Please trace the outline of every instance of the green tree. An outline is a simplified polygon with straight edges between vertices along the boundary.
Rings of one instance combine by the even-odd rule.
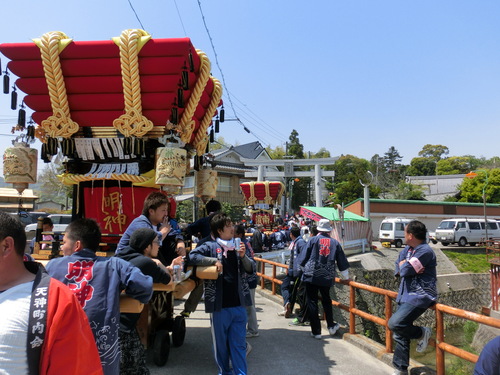
[[[285,153],[286,155],[285,150],[282,146],[278,146],[275,148],[274,149],[269,146],[268,146],[265,148],[271,159],[276,160],[284,159]]]
[[[178,203],[176,213],[177,218],[179,222],[185,222],[189,223],[193,222],[193,204],[194,206],[193,200],[189,199],[188,199]]]
[[[420,187],[409,183],[404,182],[400,182],[395,188],[389,191],[389,192],[394,199],[409,200],[425,200],[425,196],[424,193]]]
[[[330,152],[325,148],[323,147],[316,153],[312,154],[311,158],[330,158],[331,156]]]
[[[309,201],[309,197],[310,193],[309,188],[311,184],[311,178],[304,177],[292,181],[290,179],[287,181],[289,185],[289,194],[291,194],[291,208],[296,211],[298,211],[301,205]],[[287,150],[287,156],[291,156],[295,159],[304,159],[304,148],[299,139],[299,133],[294,129],[293,129],[289,138]],[[301,170],[304,170],[308,167],[302,167]]]
[[[460,156],[458,157],[450,157],[438,161],[436,169],[437,175],[465,174],[472,170],[479,168],[480,163],[479,159],[469,156]]]
[[[49,163],[41,172],[38,177],[39,190],[36,191],[40,198],[40,201],[53,201],[63,205],[67,208],[72,206],[73,190],[73,185],[68,186],[61,183],[57,176],[65,171],[64,167],[55,163]]]
[[[372,168],[375,168],[375,179],[374,183],[380,190],[380,194],[385,198],[390,190],[392,190],[403,180],[406,169],[401,163],[402,157],[394,146],[391,146],[387,152],[381,157],[377,154],[372,157],[371,162]]]
[[[289,140],[287,150],[287,155],[293,156],[298,159],[304,159],[304,153],[303,146],[300,142],[299,137],[298,138],[299,134],[295,129],[293,129],[289,138]]]
[[[426,144],[418,154],[418,155],[422,157],[429,158],[436,161],[441,160],[443,155],[448,155],[449,151],[448,147],[441,145],[436,145]]]
[[[484,188],[487,203],[500,203],[500,169],[485,170],[485,173],[481,170],[476,171],[477,176],[473,178],[464,178],[463,182],[458,187],[460,192],[458,199],[461,202],[471,202],[482,203],[483,201],[482,193]],[[486,173],[488,174],[488,182],[486,185]]]
[[[436,161],[430,158],[426,157],[414,157],[411,161],[409,168],[407,170],[408,175],[413,176],[430,176],[435,174],[436,170]]]
[[[335,174],[334,182],[332,187],[333,193],[328,199],[329,203],[335,205],[335,204],[348,203],[363,196],[364,187],[360,184],[360,180],[366,181],[366,176],[370,166],[370,162],[364,159],[359,158],[352,155],[346,155],[340,157],[336,162],[333,167]],[[378,197],[379,190],[376,185],[370,185],[370,197]],[[327,188],[329,187],[327,183]]]
[[[209,151],[213,151],[221,149],[224,147],[230,148],[229,147],[231,146],[227,144],[222,136],[220,136],[215,138],[215,142],[214,143],[210,143],[209,149],[211,150]]]
[[[240,222],[244,217],[244,208],[246,208],[242,205],[233,205],[227,202],[222,202],[221,204],[222,208],[222,212],[226,213],[229,217],[230,216],[234,224],[235,223]]]

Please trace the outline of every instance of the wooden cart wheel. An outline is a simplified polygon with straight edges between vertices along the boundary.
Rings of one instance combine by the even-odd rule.
[[[154,363],[158,366],[164,366],[168,359],[170,348],[170,339],[169,332],[165,330],[158,330],[155,334],[153,345],[153,357]]]
[[[182,316],[176,316],[173,322],[172,331],[172,342],[174,347],[178,347],[182,345],[184,341],[186,332],[186,327],[185,318]]]

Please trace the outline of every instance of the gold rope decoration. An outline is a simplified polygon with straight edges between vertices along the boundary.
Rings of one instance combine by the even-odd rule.
[[[206,147],[208,141],[208,137],[206,133],[207,130],[212,121],[213,116],[222,96],[222,86],[219,80],[212,77],[214,87],[211,100],[207,108],[198,130],[193,144],[197,151],[197,155],[200,156],[205,153]]]
[[[197,52],[200,58],[200,66],[199,77],[191,94],[187,106],[182,115],[179,125],[181,136],[181,140],[186,143],[189,143],[190,139],[195,127],[195,122],[193,119],[194,114],[210,76],[210,71],[211,67],[210,62],[207,56],[204,52],[197,50]]]
[[[141,137],[153,128],[153,123],[142,115],[142,106],[138,55],[141,47],[141,38],[150,38],[150,36],[146,31],[138,29],[129,29],[122,32],[119,41],[121,69],[125,106],[125,113],[113,121],[113,126],[127,137],[131,135]]]
[[[62,32],[48,32],[39,39],[34,40],[40,49],[45,78],[47,83],[52,110],[53,114],[41,123],[42,130],[51,137],[60,137],[69,138],[79,130],[79,125],[71,119],[70,111],[65,84],[60,61],[59,55],[67,44],[72,41]],[[39,130],[36,134],[39,139],[43,142],[45,138]]]
[[[151,177],[123,174],[118,175],[113,173],[109,178],[105,177],[97,178],[96,177],[77,174],[64,173],[57,176],[62,183],[66,185],[72,185],[77,184],[80,182],[88,181],[105,180],[115,180],[132,182],[138,184],[142,184],[146,182],[151,179]]]
[[[255,195],[255,182],[253,181],[249,183],[250,198],[249,196],[248,200],[248,204],[251,205],[252,205],[256,204],[257,200],[256,196]]]
[[[268,204],[272,204],[272,198],[270,195],[270,189],[269,185],[270,185],[269,181],[265,181],[264,183],[265,191],[264,203]]]

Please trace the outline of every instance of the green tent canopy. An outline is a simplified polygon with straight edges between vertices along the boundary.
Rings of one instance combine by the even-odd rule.
[[[300,206],[300,214],[305,217],[309,218],[315,221],[319,221],[319,220],[324,218],[328,219],[332,221],[340,221],[339,211],[335,208],[329,207],[320,207],[304,206]],[[358,215],[344,209],[344,221],[369,221],[369,219]]]

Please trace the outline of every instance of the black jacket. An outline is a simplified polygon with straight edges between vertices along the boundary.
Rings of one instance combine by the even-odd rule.
[[[129,246],[127,246],[116,256],[129,262],[133,265],[139,268],[144,275],[148,275],[152,277],[154,283],[159,283],[168,284],[171,280],[170,274],[161,269],[152,259],[138,252]],[[141,314],[129,313],[122,313],[120,316],[120,331],[129,332],[134,329]]]

